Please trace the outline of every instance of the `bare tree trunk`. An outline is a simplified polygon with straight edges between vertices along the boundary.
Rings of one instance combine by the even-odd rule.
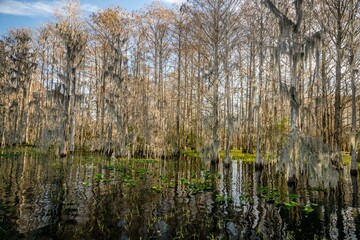
[[[231,106],[230,85],[230,72],[228,64],[229,54],[229,45],[230,44],[226,43],[226,52],[224,62],[225,82],[225,86],[226,114],[225,112],[226,118],[225,124],[226,128],[225,151],[226,152],[225,163],[225,167],[229,168],[230,164],[230,153],[231,149],[232,129],[233,128],[231,110]]]
[[[180,19],[178,32],[178,52],[177,81],[177,93],[176,112],[176,142],[175,155],[178,156],[180,155],[180,101],[181,93],[180,95],[181,83],[181,65],[182,55],[181,57],[182,51],[182,20]]]
[[[28,93],[26,105],[26,115],[25,126],[24,137],[24,141],[27,145],[29,142],[29,123],[30,111],[29,113],[30,105],[30,97]],[[32,92],[32,78],[30,75],[28,87],[29,89],[29,93],[33,93]]]
[[[261,136],[262,128],[261,124],[262,118],[261,120],[262,112],[262,103],[261,105],[262,99],[262,89],[263,73],[264,55],[263,50],[264,52],[263,45],[263,17],[261,12],[260,27],[260,41],[259,52],[260,56],[259,71],[259,81],[258,102],[258,109],[257,114],[258,112],[257,121],[257,137],[256,158],[256,167],[260,169],[262,168],[263,162],[262,164],[261,151]]]
[[[74,153],[75,151],[75,123],[76,119],[75,117],[76,97],[76,69],[74,66],[72,69],[72,75],[70,91],[70,107],[71,105],[70,114],[70,153]]]
[[[337,155],[335,160],[336,164],[339,163],[341,154],[341,142],[340,137],[342,132],[341,127],[342,129],[342,123],[341,125],[342,120],[341,111],[341,80],[342,78],[341,73],[342,53],[341,44],[341,40],[337,40],[336,49],[336,64],[335,85],[335,101],[334,106],[335,104],[334,123],[334,145],[333,149]]]
[[[22,85],[22,90],[23,94],[21,99],[20,116],[19,124],[18,137],[18,143],[21,144],[25,143],[24,140],[25,140],[24,137],[25,137],[24,120],[26,117],[26,103],[27,89],[25,85],[23,87]],[[23,84],[25,84],[24,82]]]
[[[202,97],[201,84],[202,81],[201,76],[201,54],[199,50],[198,49],[197,56],[197,61],[198,67],[197,65],[198,70],[197,75],[197,104],[196,106],[197,110],[197,114],[196,121],[197,121],[196,125],[197,131],[196,130],[197,135],[196,142],[196,150],[199,151],[200,151],[200,141],[202,134],[202,130],[201,111],[201,101]]]
[[[354,23],[355,19],[354,18],[358,12],[358,8],[360,4],[360,0],[359,2],[358,0],[356,4],[354,4],[354,0],[350,0],[350,9],[351,13],[350,22],[351,20],[350,27],[349,40],[350,50],[349,62],[350,72],[351,83],[352,97],[352,117],[351,128],[352,132],[351,141],[351,174],[353,175],[357,175],[358,173],[358,169],[356,155],[357,142],[356,139],[356,121],[357,123],[356,117],[357,119],[356,112],[356,86],[355,82],[356,78],[355,61],[354,56],[355,58],[355,51],[354,40],[355,30]]]
[[[3,129],[2,127],[1,142],[1,147],[5,147],[6,143],[6,120],[7,122],[6,113],[6,107],[3,107],[1,110],[3,122],[2,120],[2,125]]]
[[[324,45],[324,41],[322,44],[321,57],[321,70],[322,94],[321,96],[323,100],[322,107],[322,135],[323,143],[325,144],[327,143],[331,146],[330,142],[328,142],[328,137],[327,127],[328,129],[327,121],[328,117],[327,98],[327,86],[326,67],[326,54]]]
[[[255,75],[254,77],[255,72],[254,67],[255,69],[255,54],[254,43],[252,42],[251,41],[250,46],[249,72],[248,87],[248,116],[247,123],[248,127],[247,132],[247,140],[246,138],[247,143],[245,151],[247,153],[253,154],[253,118],[254,120],[253,111],[254,89],[253,82],[255,79]]]
[[[60,156],[64,157],[68,155],[68,150],[69,130],[70,110],[70,87],[71,81],[70,83],[71,75],[71,69],[72,63],[70,54],[70,50],[67,46],[66,53],[66,66],[65,87],[65,94],[64,115],[62,127],[63,135],[62,143],[60,149]]]
[[[106,149],[105,145],[105,103],[106,83],[106,76],[108,69],[107,60],[107,56],[105,47],[104,46],[103,53],[103,66],[102,73],[101,96],[101,118],[100,123],[101,127],[100,138],[100,145],[102,146],[103,150]]]
[[[212,133],[211,137],[212,143],[212,152],[211,161],[212,165],[216,164],[218,160],[219,142],[218,136],[219,122],[219,94],[218,90],[219,86],[219,61],[218,63],[219,53],[219,46],[216,44],[214,47],[214,75],[213,84],[212,109]]]

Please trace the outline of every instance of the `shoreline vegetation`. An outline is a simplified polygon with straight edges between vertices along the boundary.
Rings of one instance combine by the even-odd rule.
[[[18,156],[25,153],[43,155],[55,157],[52,149],[44,149],[37,147],[32,144],[23,144],[23,145],[11,147],[0,147],[0,157],[5,157]],[[239,160],[250,163],[256,161],[256,154],[243,153],[242,150],[234,149],[230,151],[231,160]],[[180,157],[188,157],[195,158],[201,160],[203,157],[200,152],[197,152],[192,149],[189,148],[185,149],[180,149]],[[106,156],[109,158],[113,158],[127,160],[136,160],[134,161],[143,160],[155,161],[166,160],[176,160],[176,158],[170,156],[166,159],[160,158],[156,159],[152,158],[126,158],[122,157]],[[74,152],[74,154],[81,155],[90,156],[92,155],[100,157],[107,157],[100,152],[95,152],[84,149],[81,149]],[[351,156],[350,152],[342,152],[341,157],[343,166],[349,166],[351,163]],[[264,160],[264,164],[272,162],[276,162],[276,157],[272,154],[269,153],[262,156]],[[220,151],[220,157],[222,161],[226,156],[225,151]],[[60,155],[56,157],[61,158]],[[357,165],[360,166],[360,163]]]

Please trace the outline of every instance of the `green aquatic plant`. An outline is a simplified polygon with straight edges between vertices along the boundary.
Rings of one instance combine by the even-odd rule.
[[[108,165],[104,167],[106,169],[112,171],[110,170],[115,170],[115,166],[113,165]]]
[[[153,186],[152,185],[151,190],[157,193],[161,193],[163,188],[161,187],[163,186]]]
[[[346,166],[350,165],[351,161],[351,155],[347,152],[342,152],[341,155],[342,162],[344,166]]]
[[[303,211],[306,213],[310,213],[314,211],[315,209],[313,208],[318,206],[318,204],[312,203],[309,204],[305,206],[304,207]]]
[[[231,196],[217,195],[216,194],[215,203],[222,205],[226,203],[231,203],[233,202],[233,198]]]
[[[135,162],[138,163],[152,164],[159,161],[160,160],[154,159],[148,159],[143,158],[139,159],[130,159],[129,161]]]
[[[275,206],[280,207],[282,206],[286,208],[286,209],[290,209],[294,207],[301,207],[299,203],[295,201],[301,197],[297,194],[293,193],[288,195],[281,195],[277,189],[268,187],[267,187],[262,186],[257,188],[258,193],[258,197],[266,199],[266,202],[270,204],[275,204]],[[314,202],[303,207],[304,212],[309,213],[313,211],[314,211],[314,207],[319,205],[315,204]],[[243,198],[245,200],[246,200],[245,196],[243,196],[239,199]],[[286,199],[290,199],[287,202]]]
[[[136,170],[136,173],[141,177],[139,178],[144,178],[147,173],[147,169],[143,168],[140,168]]]
[[[174,188],[175,186],[175,184],[173,180],[172,180],[168,183],[167,187],[170,188]]]
[[[241,195],[243,196],[240,196],[240,201],[244,202],[248,202],[249,200],[249,196],[245,195]]]
[[[231,159],[244,161],[247,162],[254,162],[256,159],[256,154],[243,153],[242,150],[241,150],[234,149],[230,151],[230,155]],[[226,157],[226,155],[224,151],[220,151],[220,155],[222,158]]]
[[[304,212],[309,213],[314,211],[314,207],[313,209],[311,205],[306,206],[304,208]]]
[[[289,209],[295,206],[299,206],[298,205],[297,203],[292,201],[288,202],[284,201],[276,201],[274,202],[275,206],[279,207],[283,206],[287,208],[288,209]]]
[[[123,179],[124,182],[126,186],[131,188],[136,186],[135,180],[130,176],[125,176]]]
[[[296,206],[300,206],[299,205],[298,203],[294,201],[289,201],[291,202],[285,202],[281,203],[284,204],[282,205],[289,209]]]
[[[261,186],[257,188],[259,198],[265,198],[267,203],[272,204],[276,204],[274,205],[278,207],[283,206],[288,209],[290,209],[297,206],[301,206],[300,205],[297,201],[300,197],[298,194],[292,193],[288,195],[283,195],[275,188]]]
[[[104,178],[102,173],[96,173],[94,176],[94,178],[95,182],[100,183]]]
[[[180,181],[181,184],[186,185],[190,185],[190,180],[189,180],[185,178],[181,178]]]
[[[184,156],[199,158],[200,156],[200,154],[196,151],[195,150],[190,148],[188,148],[180,150],[180,154]]]
[[[94,179],[97,184],[102,183],[108,183],[112,180],[104,178],[104,175],[102,173],[98,173],[94,175]],[[84,185],[87,185],[87,182],[83,182]]]
[[[210,191],[213,189],[211,185],[211,181],[209,179],[205,180],[198,180],[194,179],[188,180],[190,179],[181,178],[180,181],[181,184],[187,186],[189,189],[189,193],[192,194],[196,194],[200,192],[206,191]]]
[[[265,198],[268,203],[273,203],[275,202],[275,198],[277,198],[281,197],[280,193],[279,193],[278,189],[275,188],[265,187],[262,186],[257,188],[259,198]]]
[[[1,154],[0,152],[0,157],[8,158],[17,157],[15,156],[20,156],[20,153],[14,152],[2,152]]]
[[[201,179],[191,178],[192,179],[183,178],[185,177],[180,178],[180,184],[187,186],[189,189],[189,193],[192,194],[196,194],[200,192],[208,191],[212,191],[213,189],[213,181],[221,178],[221,174],[217,172],[213,173],[209,171],[202,171],[201,174]]]
[[[167,180],[167,176],[165,176],[161,175],[160,177],[159,175],[160,180],[164,182],[165,181]]]
[[[289,195],[290,200],[294,200],[293,201],[299,198],[300,198],[300,196],[296,194],[293,194],[293,193]]]
[[[196,194],[204,190],[204,188],[202,184],[200,183],[202,182],[197,182],[194,180],[193,179],[190,183],[189,187],[190,191],[190,194]]]
[[[209,171],[206,170],[202,172],[203,177],[205,180],[212,179],[219,179],[221,178],[221,174],[217,172],[211,173],[213,172]]]

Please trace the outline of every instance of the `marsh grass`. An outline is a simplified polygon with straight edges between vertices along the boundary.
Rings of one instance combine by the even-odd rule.
[[[232,151],[231,149],[230,155],[231,159],[236,160],[240,160],[246,162],[254,162],[256,159],[256,154],[243,153],[242,150],[233,149]],[[220,154],[221,157],[224,158],[226,157],[226,155],[224,151],[221,151]]]
[[[180,150],[180,154],[184,156],[191,157],[200,158],[200,153],[196,152],[196,150],[188,148],[186,149],[182,149]]]
[[[243,153],[242,150],[233,149],[230,153],[231,159],[235,160],[239,160],[247,162],[254,162],[256,159],[256,154]],[[201,154],[192,149],[189,148],[185,150],[181,150],[181,154],[184,156],[191,157],[200,158],[201,156]],[[226,156],[225,151],[220,151],[220,156],[221,158],[225,158]]]
[[[34,156],[38,156],[42,154],[47,154],[47,151],[44,150],[40,148],[38,148],[31,146],[26,145],[22,145],[20,146],[8,147],[0,148],[0,157],[8,158],[15,157],[19,156],[26,153],[27,154]]]
[[[348,152],[342,152],[342,162],[344,166],[348,166],[351,165],[351,154]],[[360,162],[357,163],[358,167],[359,169],[360,167]]]
[[[349,152],[342,152],[341,156],[343,165],[347,166],[351,164],[351,156]]]

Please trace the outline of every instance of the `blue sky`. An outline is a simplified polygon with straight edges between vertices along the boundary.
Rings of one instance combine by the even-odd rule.
[[[61,0],[0,0],[0,36],[6,33],[8,29],[18,27],[28,27],[32,28],[40,26],[44,23],[51,21],[54,21],[53,13],[55,9],[62,5]],[[85,16],[100,9],[112,6],[119,6],[128,10],[131,11],[139,9],[152,2],[154,0],[81,0],[81,9]],[[181,3],[186,0],[160,0],[165,4]]]

